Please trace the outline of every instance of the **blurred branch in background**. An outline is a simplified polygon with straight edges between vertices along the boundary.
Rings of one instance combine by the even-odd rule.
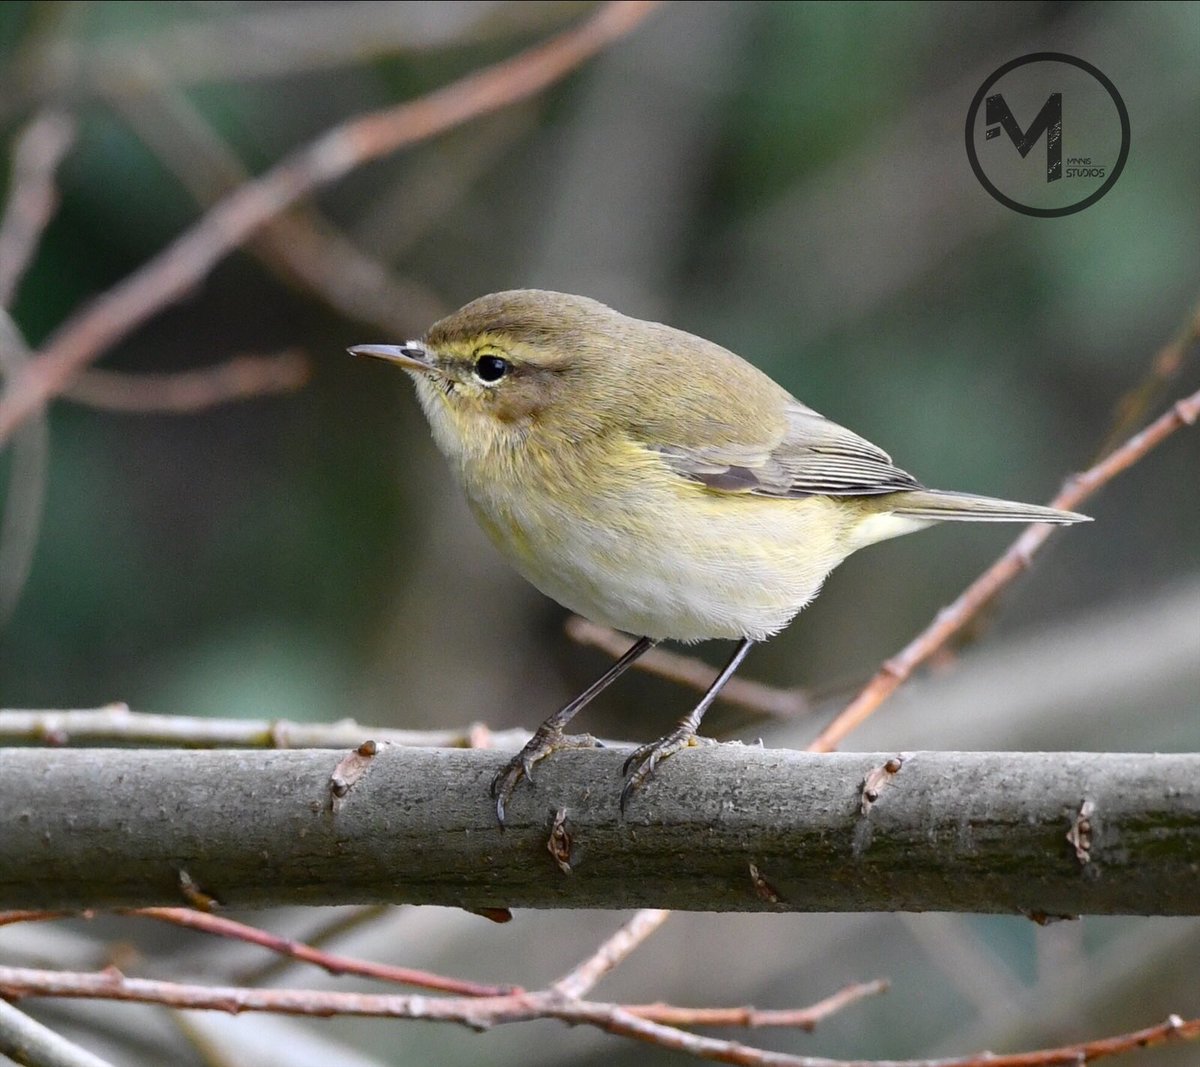
[[[425,285],[410,276],[396,276],[382,263],[369,256],[310,205],[299,205],[267,223],[248,246],[265,264],[293,284],[299,284],[349,320],[373,323],[388,336],[400,338],[415,336],[428,324],[444,315],[451,309]],[[115,97],[112,103],[202,207],[209,207],[251,178],[231,148],[184,95],[164,90],[135,97]],[[423,206],[417,201],[407,207],[419,215]]]
[[[95,368],[83,372],[65,387],[61,395],[77,403],[104,410],[129,413],[194,413],[225,403],[273,394],[292,392],[305,386],[311,374],[311,363],[303,352],[293,349],[271,355],[241,355],[215,366],[170,373],[131,373]]]
[[[42,519],[50,454],[49,426],[44,413],[38,413],[17,431],[12,441],[8,485],[0,517],[0,627],[8,621],[20,600],[31,570]],[[18,329],[6,310],[0,305],[0,377],[7,383],[28,365],[30,354]]]
[[[1143,422],[1152,408],[1160,402],[1171,382],[1180,375],[1189,357],[1195,354],[1200,344],[1200,303],[1198,303],[1189,318],[1173,339],[1161,348],[1152,361],[1148,372],[1141,382],[1116,402],[1114,422],[1098,453],[1098,457],[1106,456]]]
[[[31,357],[20,331],[8,312],[23,276],[59,203],[54,174],[75,140],[76,128],[72,119],[55,110],[45,110],[29,122],[15,139],[6,203],[0,221],[0,376],[6,389],[26,368]],[[29,575],[41,523],[50,455],[49,430],[44,416],[37,416],[13,440],[8,486],[0,522],[0,627],[8,621],[16,607]]]
[[[257,11],[218,6],[216,18],[178,22],[133,33],[111,33],[98,40],[84,41],[68,22],[66,33],[34,35],[0,93],[0,115],[11,113],[32,100],[49,98],[83,101],[95,96],[131,96],[164,87],[220,82],[244,82],[358,65],[399,52],[414,54],[453,46],[486,44],[544,28],[547,21],[564,21],[578,10],[576,3],[436,5],[437,11],[422,12],[420,4],[408,4],[400,18],[394,5],[361,0],[353,2],[303,4]]]
[[[530,737],[527,730],[493,731],[480,722],[458,730],[405,730],[360,724],[349,718],[330,723],[303,723],[280,720],[229,719],[180,715],[162,715],[134,712],[122,703],[101,708],[72,710],[0,710],[0,740],[35,741],[46,745],[89,744],[158,744],[187,747],[236,747],[290,749],[315,748],[357,748],[365,739],[408,747],[469,748],[518,748]]]
[[[603,48],[633,29],[655,6],[650,0],[612,0],[584,23],[547,42],[412,101],[345,121],[224,199],[172,245],[62,325],[34,359],[8,384],[0,401],[0,444],[101,353],[204,277],[218,261],[263,226],[307,195],[359,166],[479,116],[528,98],[566,75]]]
[[[3,216],[0,220],[0,308],[9,308],[21,279],[58,204],[58,197],[54,179],[58,166],[75,141],[76,127],[73,119],[57,111],[47,110],[35,117],[18,135],[13,149],[12,172]]]
[[[37,1067],[111,1067],[109,1061],[101,1059],[62,1037],[55,1032],[32,1019],[4,1000],[0,1000],[0,1052],[11,1058],[13,1062]]]

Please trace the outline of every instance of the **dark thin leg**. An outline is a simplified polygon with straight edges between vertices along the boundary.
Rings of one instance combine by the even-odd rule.
[[[491,785],[491,794],[496,800],[496,814],[502,829],[505,821],[505,806],[522,775],[532,783],[532,767],[540,760],[560,749],[597,746],[598,742],[589,735],[567,737],[562,730],[573,717],[629,668],[641,656],[657,643],[656,639],[641,637],[598,679],[578,696],[545,720],[522,750],[496,775]]]
[[[623,812],[629,799],[653,774],[658,763],[697,742],[697,734],[702,718],[747,655],[754,641],[746,637],[738,645],[730,659],[695,708],[677,724],[676,728],[657,741],[640,747],[629,757],[624,766],[626,776],[620,799],[620,807]]]

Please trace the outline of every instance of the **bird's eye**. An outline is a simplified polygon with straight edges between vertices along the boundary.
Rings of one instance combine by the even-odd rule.
[[[500,357],[492,355],[484,355],[479,357],[474,366],[474,373],[483,383],[495,383],[505,376],[511,368],[510,362]]]

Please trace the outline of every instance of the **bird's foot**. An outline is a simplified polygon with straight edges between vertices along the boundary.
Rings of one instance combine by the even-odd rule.
[[[689,747],[719,744],[716,740],[699,736],[691,724],[682,723],[671,732],[654,742],[640,746],[628,758],[623,767],[625,779],[620,796],[620,809],[623,814],[628,802],[634,793],[652,777],[658,764],[669,757]]]
[[[559,729],[543,727],[539,727],[520,752],[495,775],[490,787],[490,793],[496,802],[496,815],[502,830],[505,824],[506,806],[522,776],[532,784],[534,765],[557,750],[603,747],[600,741],[590,735],[566,735]]]

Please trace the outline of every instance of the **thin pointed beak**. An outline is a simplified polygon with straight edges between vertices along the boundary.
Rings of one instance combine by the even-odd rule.
[[[360,345],[349,348],[348,352],[352,355],[370,357],[388,361],[409,370],[419,370],[429,373],[436,372],[437,368],[433,362],[429,351],[419,343],[411,341],[401,345]]]

